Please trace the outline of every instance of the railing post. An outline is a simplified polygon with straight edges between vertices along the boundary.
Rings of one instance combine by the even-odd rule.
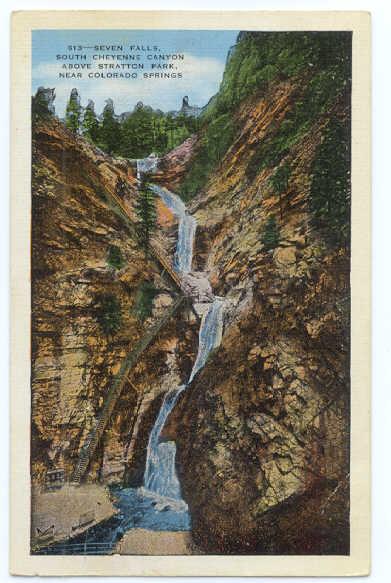
[[[113,382],[112,389],[110,390],[105,403],[100,414],[99,414],[93,427],[89,433],[81,450],[73,475],[72,482],[79,483],[88,466],[91,457],[94,452],[105,429],[107,423],[115,407],[116,402],[122,391],[125,382],[130,370],[144,351],[154,339],[160,331],[164,324],[168,321],[185,299],[185,295],[179,295],[173,303],[151,329],[145,333],[136,346],[124,360],[122,365]]]

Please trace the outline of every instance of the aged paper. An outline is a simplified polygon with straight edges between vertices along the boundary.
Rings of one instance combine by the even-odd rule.
[[[370,568],[370,15],[358,12],[48,12],[16,12],[12,19],[12,353],[11,372],[12,424],[11,573],[21,575],[271,575],[366,575]]]

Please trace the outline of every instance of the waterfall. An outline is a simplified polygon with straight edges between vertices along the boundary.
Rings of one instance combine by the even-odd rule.
[[[196,219],[188,213],[185,205],[180,197],[164,188],[152,184],[151,188],[163,201],[167,207],[171,210],[178,219],[179,223],[178,228],[178,237],[174,261],[174,266],[177,272],[184,274],[191,272],[193,253],[193,245],[196,229]]]
[[[158,164],[159,158],[158,158],[154,155],[150,155],[149,157],[142,159],[137,159],[136,161],[137,175],[137,180],[141,180],[142,173],[145,173],[150,172],[156,169]]]
[[[159,443],[161,431],[169,414],[173,408],[180,393],[185,389],[185,385],[181,385],[173,390],[166,393],[158,416],[149,438],[147,453],[147,458],[144,479],[144,486],[147,490],[172,499],[181,499],[179,482],[175,470],[175,458],[176,448],[174,442],[167,442]]]
[[[181,385],[166,394],[158,416],[150,435],[147,450],[147,458],[144,479],[144,488],[159,495],[176,500],[181,500],[180,485],[176,474],[175,462],[176,447],[174,441],[159,443],[160,435],[168,416],[174,407],[181,392],[185,390],[187,385]],[[195,375],[205,364],[210,351],[220,344],[222,335],[224,301],[220,298],[215,298],[204,315],[201,324],[199,332],[199,344],[198,353],[190,375],[188,383],[192,381]]]
[[[156,185],[151,185],[151,190],[161,198],[167,207],[171,210],[178,220],[178,237],[174,259],[174,267],[178,273],[185,274],[191,272],[193,253],[193,245],[196,229],[196,219],[188,213],[185,205],[180,197],[166,189]],[[149,172],[156,169],[159,159],[153,156],[146,158],[137,160],[137,178],[140,182],[143,173]]]
[[[176,473],[175,464],[176,446],[174,441],[160,442],[161,432],[170,413],[174,407],[180,394],[186,389],[187,385],[181,385],[166,393],[157,418],[150,434],[147,449],[147,456],[144,477],[144,490],[165,499],[175,500],[179,504],[186,506],[181,497],[180,485]],[[175,194],[157,185],[150,185],[153,192],[161,198],[164,203],[174,214],[178,220],[178,236],[173,267],[182,275],[190,274],[192,268],[193,246],[197,223],[194,217],[189,214],[183,201]],[[197,372],[203,368],[210,352],[220,344],[222,335],[224,299],[215,297],[204,314],[200,325],[198,353],[187,384],[193,380]],[[147,159],[137,161],[137,169],[138,177],[149,167]]]
[[[220,345],[221,341],[223,325],[223,316],[224,300],[220,298],[216,297],[203,317],[199,333],[199,344],[197,356],[190,375],[188,383],[192,382],[197,372],[204,367],[209,354],[212,350]]]

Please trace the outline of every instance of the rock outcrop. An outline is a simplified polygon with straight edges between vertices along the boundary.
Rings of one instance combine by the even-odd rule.
[[[345,554],[349,552],[349,283],[350,259],[348,245],[329,245],[313,225],[309,200],[312,167],[330,120],[336,118],[349,125],[348,107],[344,91],[337,93],[320,115],[316,115],[292,139],[292,144],[276,162],[264,164],[259,152],[272,156],[264,147],[278,132],[285,120],[291,119],[297,100],[302,99],[309,77],[303,76],[270,84],[267,92],[243,100],[235,112],[235,137],[226,153],[190,206],[198,221],[196,264],[199,269],[209,271],[214,293],[227,297],[226,329],[221,346],[180,399],[165,429],[165,436],[177,441],[177,467],[184,498],[189,505],[195,543],[206,553],[325,554]],[[289,179],[277,190],[273,178],[282,167],[289,167]]]
[[[61,469],[65,471],[65,479],[69,481],[86,437],[100,412],[123,359],[145,332],[173,301],[175,289],[156,262],[146,256],[135,234],[136,219],[133,207],[136,196],[136,181],[131,165],[124,160],[116,161],[95,148],[80,136],[75,136],[53,117],[49,116],[33,125],[32,230],[32,483],[43,484],[48,470]],[[109,426],[88,470],[88,480],[120,481],[132,456],[130,441],[135,439],[139,427],[148,434],[150,427],[145,428],[137,419],[146,415],[163,387],[155,379],[165,373],[178,345],[175,326],[180,326],[181,318],[178,314],[178,323],[164,330],[135,368],[131,380],[126,384]],[[113,203],[110,193],[115,192],[119,180],[122,184],[121,195],[130,219],[126,223]],[[171,242],[161,233],[154,243],[170,249]],[[184,358],[183,368],[189,367]]]
[[[200,116],[203,110],[203,108],[197,106],[191,105],[190,105],[188,96],[184,96],[182,102],[182,106],[179,112],[180,115],[195,117],[196,117]]]
[[[193,548],[205,554],[347,554],[349,550],[349,435],[350,381],[349,372],[350,256],[348,230],[349,186],[337,202],[333,190],[322,208],[314,206],[312,185],[320,150],[331,134],[342,142],[349,129],[349,58],[327,33],[302,33],[299,41],[293,34],[240,33],[238,45],[231,51],[220,92],[204,112],[200,131],[164,157],[151,179],[183,194],[198,223],[192,273],[184,278],[183,290],[198,303],[193,312],[185,308],[164,329],[135,366],[111,418],[110,423],[88,469],[88,481],[118,482],[134,487],[142,485],[148,439],[165,392],[187,381],[197,350],[198,318],[211,294],[225,297],[225,330],[222,342],[180,397],[163,430],[162,439],[174,439],[177,445],[177,470],[183,495],[191,513]],[[33,282],[32,463],[33,481],[41,483],[47,470],[63,467],[68,476],[89,430],[100,411],[111,382],[126,352],[171,304],[177,290],[140,247],[133,233],[135,187],[137,183],[130,161],[110,158],[51,118],[35,127],[33,138]],[[161,232],[153,242],[165,255],[172,252],[177,219],[159,202],[158,213]],[[131,224],[118,217],[108,195],[119,185]],[[318,179],[329,184],[326,170]]]
[[[161,158],[157,169],[153,175],[153,181],[157,183],[161,183],[170,190],[175,191],[188,170],[189,170],[197,142],[197,135],[194,134],[177,147]]]

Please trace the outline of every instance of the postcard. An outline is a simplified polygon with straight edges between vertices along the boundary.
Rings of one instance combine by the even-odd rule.
[[[369,572],[370,522],[370,15],[358,12],[36,12],[15,12],[12,21],[12,359],[11,366],[12,426],[11,573],[21,575],[365,575]]]

